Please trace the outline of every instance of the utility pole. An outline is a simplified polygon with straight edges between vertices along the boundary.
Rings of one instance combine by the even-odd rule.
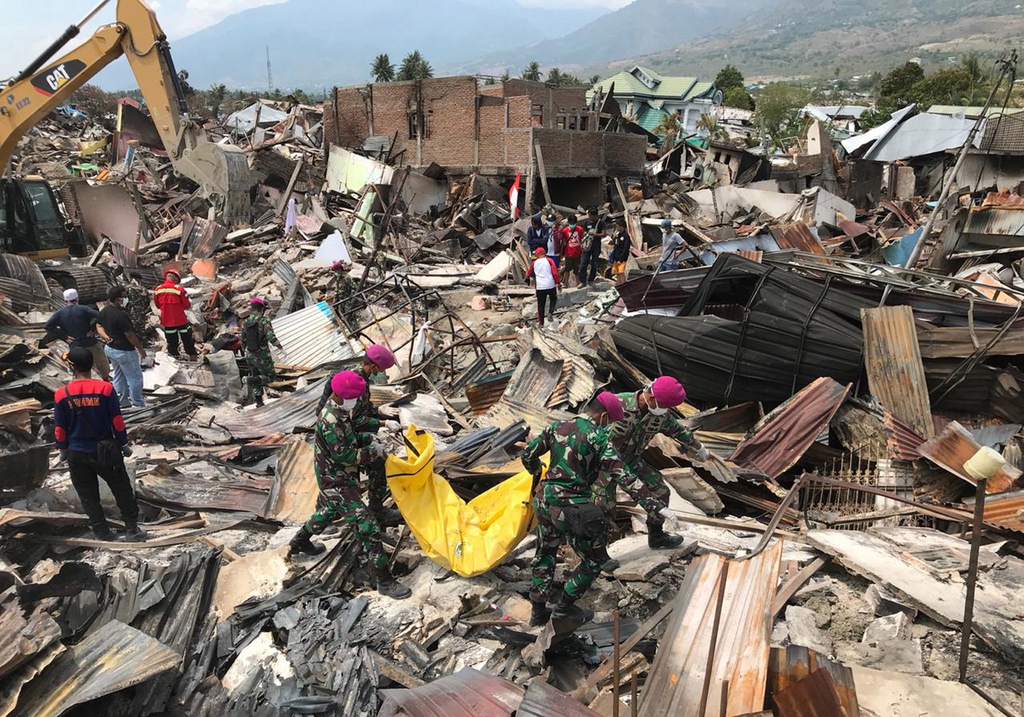
[[[270,58],[269,45],[267,45],[266,48],[267,77],[268,81],[268,94],[272,94],[274,90],[274,86],[272,76],[271,60]]]

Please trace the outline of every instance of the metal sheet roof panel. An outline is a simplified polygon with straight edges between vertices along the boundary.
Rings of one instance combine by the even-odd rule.
[[[412,717],[511,717],[522,701],[525,694],[523,688],[507,680],[480,672],[470,667],[456,673],[412,689],[387,689],[379,691],[385,702],[384,709],[398,707],[401,711],[396,713]]]

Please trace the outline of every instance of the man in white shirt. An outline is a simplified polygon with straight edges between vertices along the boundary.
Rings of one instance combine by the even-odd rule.
[[[662,222],[663,239],[658,271],[665,270],[674,270],[678,268],[678,254],[682,251],[689,248],[679,233],[675,232],[671,220],[666,218]]]
[[[543,327],[545,322],[545,305],[550,302],[549,318],[553,321],[557,303],[557,288],[561,283],[557,267],[552,259],[546,256],[546,250],[539,246],[533,253],[533,261],[528,269],[526,277],[528,282],[532,282],[535,286],[538,305],[538,325]]]

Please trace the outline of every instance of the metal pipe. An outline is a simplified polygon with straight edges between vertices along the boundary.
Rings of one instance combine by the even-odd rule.
[[[982,478],[977,481],[969,567],[967,582],[967,587],[959,659],[959,680],[962,684],[967,682],[967,673],[969,653],[969,645],[972,628],[979,559],[981,537],[983,525],[987,478]]]
[[[615,610],[613,616],[613,679],[612,694],[613,698],[612,713],[612,717],[619,717],[619,710],[620,704],[619,700],[620,672],[620,614],[618,610]]]
[[[636,670],[634,670],[631,676],[631,689],[630,712],[631,717],[637,717],[638,713],[638,679]]]

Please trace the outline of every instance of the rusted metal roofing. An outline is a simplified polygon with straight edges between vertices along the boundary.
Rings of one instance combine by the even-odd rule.
[[[922,358],[968,358],[982,348],[987,348],[986,355],[1008,355],[1013,356],[1024,354],[1024,319],[1015,321],[1005,332],[1002,328],[977,326],[972,327],[934,326],[922,322],[917,325],[918,340]]]
[[[387,689],[379,691],[384,701],[379,717],[511,717],[522,702],[524,695],[524,689],[505,679],[486,674],[470,667],[456,673],[412,689]]]
[[[308,428],[313,426],[317,420],[316,407],[327,379],[321,379],[287,396],[269,402],[262,408],[241,412],[231,412],[225,411],[216,415],[215,422],[227,430],[236,439],[255,439],[274,433],[293,433],[296,428]]]
[[[891,306],[861,310],[865,349],[865,364],[870,391],[883,406],[907,424],[913,431],[927,439],[934,435],[928,386],[919,348],[913,310],[908,306]]]
[[[843,708],[837,688],[830,672],[819,668],[806,677],[794,683],[783,690],[773,695],[773,702],[778,713],[787,717],[826,717],[830,715],[847,715]]]
[[[561,334],[545,332],[535,328],[530,335],[531,344],[523,349],[524,356],[530,347],[538,350],[545,360],[552,362],[562,362],[562,369],[555,386],[547,401],[547,406],[555,406],[567,403],[572,407],[579,407],[590,401],[605,382],[598,379],[593,366],[599,359],[595,351],[573,339]],[[539,402],[538,398],[530,396],[528,400]]]
[[[353,358],[356,354],[337,327],[333,309],[325,302],[320,302],[312,306],[272,320],[274,332],[283,349],[283,353],[273,350],[276,360],[280,363],[309,368],[315,368],[325,363]]]
[[[547,406],[562,375],[564,362],[560,360],[551,361],[545,358],[540,349],[534,348],[526,352],[519,362],[508,384],[504,395],[537,405]]]
[[[768,693],[774,696],[801,681],[813,673],[823,670],[829,673],[836,691],[840,707],[825,713],[829,715],[844,715],[844,717],[856,717],[860,714],[853,671],[845,665],[835,662],[820,654],[803,646],[790,645],[785,648],[772,648],[769,663]],[[795,712],[798,716],[807,713]]]
[[[182,222],[182,234],[181,243],[186,252],[190,252],[193,258],[209,258],[222,243],[228,232],[228,228],[216,222],[203,218],[196,218],[186,217]]]
[[[736,254],[755,262],[760,263],[764,252],[760,250],[736,250]]]
[[[538,680],[533,680],[516,713],[516,717],[601,717],[599,713],[583,705],[563,692]]]
[[[986,495],[983,514],[985,523],[1017,532],[1024,533],[1024,491],[1014,491],[995,495]],[[973,515],[974,509],[973,500],[965,504],[965,510]]]
[[[278,453],[274,479],[262,515],[280,521],[287,525],[296,525],[306,520],[314,511],[318,493],[314,469],[314,451],[312,445],[304,440],[298,438],[290,443]]]
[[[926,441],[910,427],[886,408],[883,412],[883,422],[885,427],[887,442],[887,448],[890,456],[899,460],[915,460],[920,458],[919,446]]]
[[[767,680],[772,616],[771,605],[777,586],[783,540],[778,540],[763,552],[746,560],[729,560],[718,554],[704,554],[691,563],[675,600],[675,606],[640,698],[639,717],[701,717],[720,714],[737,715],[760,712],[764,708],[765,684]],[[710,678],[705,710],[701,709],[705,683]],[[720,605],[720,617],[715,619]]]
[[[790,249],[823,255],[825,252],[820,242],[807,225],[802,220],[790,224],[772,227],[770,230],[781,250]]]
[[[964,427],[956,421],[952,421],[943,429],[941,433],[920,446],[918,450],[922,456],[975,486],[976,481],[964,471],[964,463],[982,448]],[[1021,471],[1012,465],[1006,464],[995,475],[988,479],[986,486],[986,493],[1000,493],[1011,489],[1021,477]]]
[[[1009,192],[1001,191],[999,192],[989,192],[983,201],[981,207],[1024,208],[1024,196]]]
[[[184,474],[173,474],[164,476],[153,473],[138,478],[136,485],[139,498],[155,504],[192,510],[242,512],[262,515],[266,504],[271,485],[270,480],[248,479],[226,480],[219,477],[215,480]]]
[[[129,248],[117,242],[110,242],[109,247],[117,262],[120,266],[128,268],[134,268],[138,267],[138,256],[136,252]]]
[[[817,379],[768,414],[756,424],[732,454],[731,459],[743,471],[775,478],[796,464],[821,433],[845,399],[852,385],[843,385],[828,377],[822,377]]]
[[[513,372],[506,372],[501,374],[488,377],[476,383],[466,387],[465,392],[474,415],[481,415],[487,412],[504,394]]]
[[[615,286],[629,311],[637,311],[642,309],[675,308],[682,306],[696,290],[710,270],[709,266],[664,272],[653,275],[642,276]]]
[[[12,309],[19,312],[28,311],[42,304],[49,305],[50,297],[48,293],[43,296],[36,295],[28,284],[20,280],[0,276],[0,297],[8,299]]]
[[[1018,209],[999,206],[995,206],[987,208],[976,209],[970,212],[963,230],[964,234],[1003,235],[1009,237],[1018,237],[1024,235],[1024,213]]]
[[[524,421],[534,436],[554,422],[571,419],[574,414],[568,412],[544,408],[504,395],[487,413],[477,421],[479,426],[494,426],[500,428],[504,428],[512,425],[519,421]]]

